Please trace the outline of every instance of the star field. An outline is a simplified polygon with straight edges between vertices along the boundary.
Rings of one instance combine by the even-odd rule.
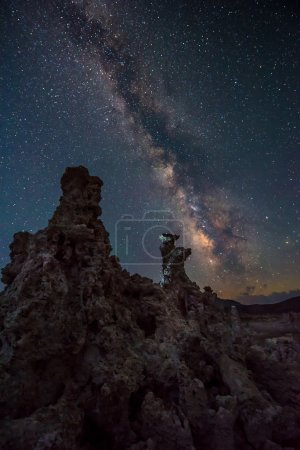
[[[187,266],[188,274],[202,287],[209,284],[222,296],[251,301],[257,296],[266,296],[300,290],[300,160],[298,144],[299,111],[297,99],[298,81],[297,49],[298,25],[296,2],[290,1],[146,1],[78,1],[36,2],[6,1],[3,9],[1,62],[2,120],[1,147],[1,267],[6,264],[13,233],[22,230],[34,231],[47,225],[59,198],[59,179],[66,166],[83,164],[103,179],[102,219],[109,232],[114,251],[126,262],[124,248],[116,248],[116,224],[123,214],[129,214],[140,220],[146,211],[170,209],[183,228],[184,245],[192,246],[193,254]],[[160,265],[148,265],[141,244],[136,242],[136,264],[127,268],[159,280]],[[153,234],[153,248],[160,244]]]

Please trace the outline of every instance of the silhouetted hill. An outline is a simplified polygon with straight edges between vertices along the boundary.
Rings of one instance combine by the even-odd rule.
[[[266,314],[280,314],[292,312],[300,312],[300,296],[298,296],[273,304],[262,304],[244,305],[236,301],[232,300],[217,300],[218,304],[223,303],[223,307],[225,301],[225,309],[229,309],[232,305],[236,307],[240,313],[253,314],[259,314],[257,315]]]

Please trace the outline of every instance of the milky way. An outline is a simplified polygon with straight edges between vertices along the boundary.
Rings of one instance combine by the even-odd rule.
[[[99,0],[66,2],[7,2],[5,11],[4,42],[4,106],[3,202],[5,206],[3,264],[7,259],[7,247],[13,232],[22,229],[36,229],[44,225],[57,199],[57,190],[54,186],[65,165],[85,164],[105,181],[103,219],[115,243],[116,223],[122,213],[140,217],[148,210],[169,209],[182,224],[184,243],[192,247],[193,253],[188,269],[191,275],[200,285],[211,284],[222,296],[237,297],[299,289],[299,237],[300,229],[299,196],[299,156],[296,146],[297,107],[295,97],[297,83],[296,60],[296,41],[297,19],[292,2],[218,2],[124,2]],[[128,268],[159,279],[159,267],[142,266],[143,258],[139,253],[136,265]],[[113,249],[122,256],[123,249]]]

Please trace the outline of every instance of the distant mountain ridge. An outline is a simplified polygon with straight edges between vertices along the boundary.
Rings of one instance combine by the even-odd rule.
[[[225,300],[227,306],[236,306],[239,312],[249,314],[279,314],[293,312],[300,312],[300,296],[296,296],[280,302],[271,304],[259,304],[245,305],[233,300]],[[224,300],[218,300],[218,305],[220,302],[224,302]]]

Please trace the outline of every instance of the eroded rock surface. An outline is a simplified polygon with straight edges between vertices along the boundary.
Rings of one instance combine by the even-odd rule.
[[[165,288],[144,277],[128,274],[110,253],[111,249],[107,232],[98,217],[101,213],[99,205],[102,182],[98,177],[92,177],[84,167],[67,168],[62,178],[62,198],[48,227],[34,234],[17,233],[11,246],[11,262],[3,271],[3,281],[7,286],[0,299],[1,360],[0,371],[0,448],[7,450],[80,450],[107,449],[126,450],[241,450],[300,449],[300,433],[299,415],[300,385],[299,347],[293,336],[286,341],[253,340],[240,321],[236,311],[228,312],[217,307],[214,294],[208,291],[202,293],[197,285],[189,280],[182,264],[180,270]]]
[[[172,285],[190,281],[185,271],[184,264],[186,260],[191,254],[191,248],[186,249],[183,247],[176,247],[175,243],[179,238],[181,236],[168,233],[164,233],[159,236],[161,243],[160,249],[162,257],[162,276],[161,285],[164,286]]]

